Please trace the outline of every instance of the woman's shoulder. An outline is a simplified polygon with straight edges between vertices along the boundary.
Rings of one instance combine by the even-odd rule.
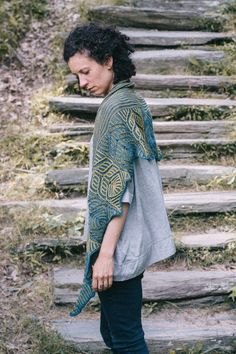
[[[116,112],[121,111],[125,109],[132,109],[138,106],[142,106],[145,102],[145,101],[142,96],[141,96],[133,89],[124,88],[116,92],[105,100],[104,100],[102,104],[102,108],[108,110]]]

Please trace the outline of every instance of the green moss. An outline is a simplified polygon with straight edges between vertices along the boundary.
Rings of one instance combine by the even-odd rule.
[[[9,1],[1,0],[0,5],[0,20],[1,24],[0,35],[0,61],[7,61],[11,59],[15,54],[15,50],[18,46],[19,42],[25,34],[29,28],[31,22],[33,18],[39,19],[43,17],[47,13],[46,0],[39,1],[35,0],[13,0]]]

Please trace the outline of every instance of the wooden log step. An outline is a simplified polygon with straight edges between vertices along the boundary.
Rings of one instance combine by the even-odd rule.
[[[150,354],[165,354],[177,350],[185,353],[187,348],[192,351],[192,348],[201,343],[201,351],[207,353],[213,352],[219,350],[218,352],[234,353],[234,346],[236,322],[236,316],[232,313],[222,312],[211,315],[205,311],[194,311],[179,314],[173,313],[162,315],[153,315],[148,319],[143,319],[143,327]],[[89,320],[78,317],[78,319],[70,320],[68,318],[51,321],[52,327],[62,336],[65,341],[72,343],[81,351],[87,351],[94,354],[103,353],[103,350],[107,348],[104,343],[100,334],[100,326],[99,319]]]
[[[30,252],[45,251],[49,251],[54,250],[59,248],[62,249],[69,249],[71,250],[76,249],[76,251],[84,251],[85,249],[86,242],[83,236],[79,237],[61,237],[45,238],[45,236],[29,241],[17,247],[16,252],[19,253]]]
[[[214,212],[212,213],[224,212],[224,210],[232,211],[236,210],[236,191],[224,192],[214,192],[199,192],[177,193],[169,193],[164,196],[166,207],[168,211],[172,210],[172,215],[183,214],[195,213],[199,213],[204,212],[209,213]],[[176,208],[178,204],[178,210]]]
[[[211,76],[175,75],[156,75],[140,74],[135,75],[137,76],[132,77],[132,81],[134,81],[136,85],[136,90],[148,90],[152,91],[167,90],[200,90],[205,89],[211,91],[217,91],[222,89],[222,88],[226,89],[230,87],[236,89],[236,78],[232,76]],[[76,77],[71,74],[66,77],[66,82],[68,86],[73,85],[78,82]]]
[[[184,107],[215,108],[228,109],[236,107],[236,100],[225,99],[221,99],[179,98],[145,98],[146,101],[152,113],[153,117],[164,117],[168,116],[172,114],[177,110]],[[88,114],[94,117],[103,99],[104,98],[92,97],[70,96],[58,96],[50,98],[49,103],[50,107],[55,110],[67,113],[80,114],[78,115]]]
[[[130,43],[137,47],[141,46],[162,47],[176,47],[184,45],[200,45],[219,42],[228,41],[232,40],[233,35],[229,33],[210,32],[190,31],[160,31],[156,30],[134,29],[119,29],[130,38]]]
[[[229,152],[232,156],[236,150],[236,144],[235,139],[225,139],[221,138],[219,139],[174,139],[176,140],[168,139],[161,139],[156,142],[161,149],[163,153],[164,159],[183,159],[181,160],[197,158],[198,159],[202,158],[207,148],[208,149],[218,149],[218,156],[229,156]],[[73,149],[81,147],[89,149],[90,143],[77,141],[72,143],[70,142],[63,142],[63,147],[60,143],[58,146],[55,146],[55,151],[58,147],[63,155],[62,149],[69,149],[73,148]]]
[[[190,186],[194,183],[203,184],[207,184],[212,180],[217,177],[222,177],[229,174],[232,174],[235,169],[234,167],[230,167],[218,165],[195,165],[177,164],[179,165],[171,164],[167,164],[167,165],[159,163],[159,168],[162,180],[163,186],[178,185]],[[67,190],[79,185],[87,185],[88,181],[89,168],[74,168],[74,169],[56,170],[49,171],[46,175],[45,179],[45,183],[47,187],[51,188],[56,186],[61,189]]]
[[[181,9],[194,9],[198,11],[204,11],[208,10],[213,9],[214,11],[221,10],[222,6],[225,7],[229,5],[234,3],[234,0],[215,0],[211,1],[207,0],[198,0],[197,2],[193,0],[177,0],[179,1],[173,0],[124,0],[124,5],[126,6],[143,7],[148,7],[162,9],[180,10]]]
[[[166,7],[165,9],[156,7],[152,8],[148,7],[143,8],[127,6],[114,6],[105,5],[101,6],[96,6],[89,9],[88,14],[89,20],[101,21],[105,23],[120,26],[127,27],[148,28],[152,28],[160,30],[188,31],[195,30],[207,30],[210,28],[214,31],[222,30],[223,26],[227,19],[226,15],[212,13],[199,10],[195,8],[189,9],[173,9]]]
[[[222,191],[200,192],[190,192],[172,193],[164,194],[165,208],[166,206],[167,211],[173,215],[181,215],[205,213],[219,213],[232,212],[236,211],[236,191],[232,190],[233,191]],[[73,214],[86,211],[87,207],[87,198],[73,198],[71,199],[64,199],[58,200],[54,199],[50,199],[38,201],[0,201],[0,207],[8,209],[11,208],[22,207],[26,208],[39,207],[45,207],[50,208],[56,212]]]
[[[217,64],[225,58],[225,53],[222,51],[209,50],[191,49],[166,49],[162,50],[150,50],[136,51],[133,55],[134,62],[138,73],[147,74],[155,74],[174,73],[187,70],[191,62],[192,61],[200,61],[209,63],[213,64]]]
[[[157,140],[164,139],[184,139],[187,137],[188,139],[213,138],[223,138],[229,136],[231,132],[236,131],[236,126],[235,121],[225,120],[215,120],[213,121],[167,121],[169,122],[161,121],[163,122],[155,121],[153,123],[153,127]],[[52,133],[59,133],[64,135],[73,136],[78,136],[83,138],[87,138],[87,141],[91,139],[93,132],[94,124],[89,124],[82,123],[78,124],[57,124],[53,125],[48,129]]]
[[[225,248],[228,244],[232,242],[236,242],[236,232],[220,232],[216,230],[212,229],[213,230],[209,230],[205,233],[199,234],[193,234],[179,235],[175,238],[177,243],[178,243],[185,248],[207,248],[214,249]]]
[[[175,240],[176,244],[178,244],[182,247],[188,249],[198,249],[205,248],[213,250],[217,250],[220,249],[224,250],[229,243],[236,242],[236,233],[230,232],[220,232],[216,230],[212,229],[202,234],[184,234],[174,235]],[[83,235],[81,236],[65,237],[61,237],[45,238],[45,236],[27,242],[17,247],[17,253],[30,252],[43,251],[47,251],[54,250],[59,248],[64,249],[76,250],[76,252],[80,252],[85,251],[86,239]]]
[[[144,271],[144,277],[142,281],[143,287],[143,301],[173,301],[198,298],[202,297],[224,295],[229,294],[232,287],[235,286],[236,280],[236,271],[212,271],[189,271],[186,270],[182,271],[157,271],[153,272],[149,271]],[[79,293],[79,290],[83,282],[84,269],[61,267],[63,268],[54,268],[53,276],[54,292],[54,302],[60,305],[64,304],[75,303]]]

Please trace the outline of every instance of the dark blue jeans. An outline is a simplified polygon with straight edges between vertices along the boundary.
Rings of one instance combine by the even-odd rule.
[[[144,333],[141,320],[142,296],[142,287],[141,280],[143,276],[143,273],[136,277],[125,281],[114,281],[111,288],[101,292],[97,292],[101,303],[100,332],[106,345],[112,349],[113,354],[149,354],[144,338]]]

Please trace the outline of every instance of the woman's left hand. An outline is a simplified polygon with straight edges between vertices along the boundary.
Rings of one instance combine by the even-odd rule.
[[[111,287],[112,286],[114,269],[114,263],[113,256],[109,256],[99,255],[94,265],[93,264],[92,281],[92,287],[94,291],[103,291]]]

